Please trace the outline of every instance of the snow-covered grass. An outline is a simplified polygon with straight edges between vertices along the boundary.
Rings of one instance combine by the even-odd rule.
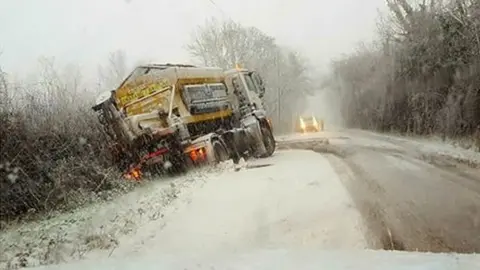
[[[144,224],[150,221],[163,218],[166,207],[180,195],[184,193],[193,186],[200,185],[214,172],[227,164],[211,168],[203,168],[195,170],[183,176],[175,178],[160,179],[143,183],[133,191],[109,201],[92,204],[83,208],[73,210],[69,213],[60,214],[49,219],[44,219],[12,226],[0,232],[0,269],[16,269],[20,267],[52,264],[85,258],[90,252],[100,249],[111,253],[119,244],[122,236],[134,233]]]
[[[386,133],[379,133],[370,131],[355,129],[334,129],[316,133],[298,134],[285,135],[275,137],[280,146],[285,143],[289,143],[299,141],[317,141],[327,139],[331,144],[338,145],[338,144],[359,145],[369,147],[377,147],[399,151],[408,151],[415,156],[427,159],[433,158],[458,162],[473,167],[480,167],[480,153],[476,148],[474,139],[461,139],[457,140],[449,139],[444,140],[437,136],[424,137],[416,136],[406,136],[398,134]]]
[[[422,137],[418,136],[404,136],[397,134],[378,133],[361,130],[355,130],[356,133],[362,133],[377,139],[386,140],[392,143],[399,143],[410,148],[414,149],[418,152],[427,155],[432,155],[448,157],[475,167],[480,166],[480,153],[476,147],[473,139],[459,139],[455,140],[451,139],[443,139],[437,136]]]
[[[321,156],[309,151],[294,150],[277,152],[269,159],[251,160],[243,164],[243,170],[234,173],[232,162],[228,162],[212,167],[198,169],[180,177],[144,183],[133,191],[111,201],[97,204],[49,219],[13,227],[0,234],[0,269],[13,269],[23,266],[34,266],[50,264],[69,263],[75,260],[101,260],[109,257],[122,258],[127,256],[191,250],[196,252],[252,249],[263,247],[287,247],[365,248],[362,223],[358,212],[353,208],[350,198],[328,162]]]
[[[117,234],[114,244],[104,249],[91,252],[84,257],[96,267],[100,267],[107,257],[117,262],[124,259],[135,260],[138,256],[155,258],[162,255],[180,255],[186,258],[193,254],[200,256],[228,252],[241,253],[264,248],[339,249],[365,249],[366,245],[362,220],[346,190],[325,158],[311,151],[300,150],[276,151],[272,158],[248,160],[240,171],[234,172],[230,164],[224,164],[225,169],[202,175],[200,181],[190,182],[179,198],[160,211],[160,219],[147,219],[153,210],[147,210],[143,217],[132,213],[133,218],[145,220],[136,224],[135,229],[129,234]],[[155,192],[145,190],[143,200],[156,203]],[[73,264],[52,266],[53,269],[77,269],[83,262]],[[135,212],[139,203],[135,203],[131,210]],[[103,215],[106,220],[116,214]]]
[[[181,254],[194,253],[198,254],[215,253],[229,250],[237,252],[265,247],[271,248],[312,247],[328,248],[362,249],[366,247],[362,221],[347,192],[327,160],[314,152],[302,150],[276,151],[272,158],[248,160],[243,169],[237,172],[225,171],[216,176],[212,176],[201,190],[196,190],[186,203],[179,204],[177,211],[164,220],[164,224],[160,222],[150,224],[144,237],[135,236],[136,244],[129,244],[122,247],[112,255],[119,258],[130,256],[134,253],[138,255],[172,253]]]

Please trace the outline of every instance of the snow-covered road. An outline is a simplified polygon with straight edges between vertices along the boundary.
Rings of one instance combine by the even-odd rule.
[[[479,153],[454,147],[437,141],[428,141],[424,139],[411,139],[356,130],[345,130],[292,136],[280,138],[282,148],[300,148],[311,149],[327,158],[355,203],[355,207],[359,210],[367,228],[366,237],[369,248],[429,251],[438,252],[480,252],[480,194]],[[329,144],[314,143],[326,138]]]
[[[57,263],[80,259],[94,261],[108,257],[113,260],[170,254],[179,256],[225,254],[243,254],[255,250],[347,250],[354,252],[364,249],[390,249],[431,251],[480,252],[480,178],[475,163],[480,159],[477,153],[430,141],[408,139],[354,130],[340,130],[309,134],[278,137],[279,150],[270,158],[249,161],[237,173],[230,162],[215,167],[193,171],[182,177],[152,182],[110,202],[99,204],[51,219],[13,228],[0,234],[0,240],[10,244],[0,254],[0,269],[3,261],[18,264],[21,258],[31,266],[43,263]],[[18,252],[28,249],[28,254]]]
[[[137,253],[143,255],[150,253],[191,253],[206,252],[217,253],[221,251],[241,252],[261,248],[290,248],[294,247],[334,249],[363,249],[367,247],[364,237],[364,230],[360,215],[338,177],[325,158],[311,151],[300,150],[278,151],[272,158],[250,161],[244,169],[237,172],[229,169],[220,174],[210,177],[203,187],[177,203],[177,210],[157,222],[152,222],[142,229],[142,236],[134,235],[120,240],[120,246],[113,252],[112,257],[123,257]]]

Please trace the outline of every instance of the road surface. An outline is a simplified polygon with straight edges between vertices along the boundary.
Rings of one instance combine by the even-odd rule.
[[[322,154],[334,168],[362,216],[368,231],[366,236],[369,248],[416,251],[478,253],[480,249],[480,176],[478,168],[478,156],[472,152],[464,151],[426,141],[409,140],[359,131],[343,131],[297,138],[284,140],[283,144],[287,148],[306,148]],[[329,144],[315,144],[319,137],[328,138]]]
[[[311,151],[301,150],[279,151],[272,158],[250,162],[246,168],[238,172],[227,171],[209,179],[205,185],[190,197],[186,203],[180,205],[177,211],[157,224],[151,224],[144,231],[152,233],[146,239],[142,237],[115,251],[115,255],[121,257],[129,255],[133,251],[143,255],[149,252],[204,252],[233,251],[247,251],[257,248],[300,247],[304,248],[321,247],[340,249],[366,248],[361,218],[347,192],[326,159],[320,155]]]
[[[261,248],[381,249],[417,251],[470,253],[480,251],[480,177],[475,169],[454,155],[462,151],[453,149],[449,156],[434,144],[421,147],[422,142],[408,140],[359,131],[344,131],[282,137],[279,138],[279,150],[272,158],[248,161],[244,170],[235,173],[229,168],[217,175],[209,178],[202,188],[197,190],[168,217],[144,227],[142,236],[128,237],[124,242],[111,256],[125,257],[134,254],[143,254],[163,252],[209,252],[228,251],[237,252]]]
[[[107,204],[80,210],[76,213],[38,224],[30,224],[2,234],[0,241],[19,241],[3,253],[9,255],[35,241],[35,252],[29,255],[28,264],[67,262],[73,259],[127,258],[159,254],[216,254],[220,252],[241,253],[259,249],[301,249],[342,250],[389,249],[415,251],[472,253],[480,251],[480,178],[476,164],[480,164],[476,153],[426,141],[406,139],[353,130],[278,137],[279,150],[270,158],[247,161],[239,172],[235,172],[232,164],[227,163],[207,170],[200,170],[179,178],[153,182]],[[67,240],[58,241],[52,246],[48,236],[43,238],[48,245],[48,252],[44,252],[38,239],[38,233],[44,236],[62,230]]]

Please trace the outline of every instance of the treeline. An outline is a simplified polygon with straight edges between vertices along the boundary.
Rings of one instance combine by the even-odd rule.
[[[332,62],[332,75],[330,79],[330,88],[341,96],[341,113],[348,126],[385,131],[391,131],[423,135],[436,134],[446,137],[470,136],[476,134],[480,126],[480,1],[456,0],[446,1],[432,0],[423,2],[402,0],[387,0],[390,13],[380,21],[379,38],[371,46],[364,45],[355,53]]]
[[[266,85],[265,105],[274,125],[274,130],[280,133],[293,131],[293,126],[297,118],[298,113],[302,113],[307,96],[315,91],[309,76],[309,68],[306,60],[297,52],[278,44],[274,38],[254,27],[247,27],[233,21],[220,21],[212,19],[196,30],[191,43],[187,46],[188,52],[203,66],[215,66],[227,69],[234,68],[236,64],[258,71],[265,81]]]

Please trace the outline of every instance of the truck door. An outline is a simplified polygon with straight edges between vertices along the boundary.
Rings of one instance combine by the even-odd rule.
[[[244,73],[244,75],[247,86],[251,100],[251,103],[254,104],[256,109],[259,110],[265,110],[263,100],[261,97],[263,97],[262,90],[261,91],[262,87],[257,81],[252,78],[252,75],[254,78],[256,73],[250,72],[248,73]]]

